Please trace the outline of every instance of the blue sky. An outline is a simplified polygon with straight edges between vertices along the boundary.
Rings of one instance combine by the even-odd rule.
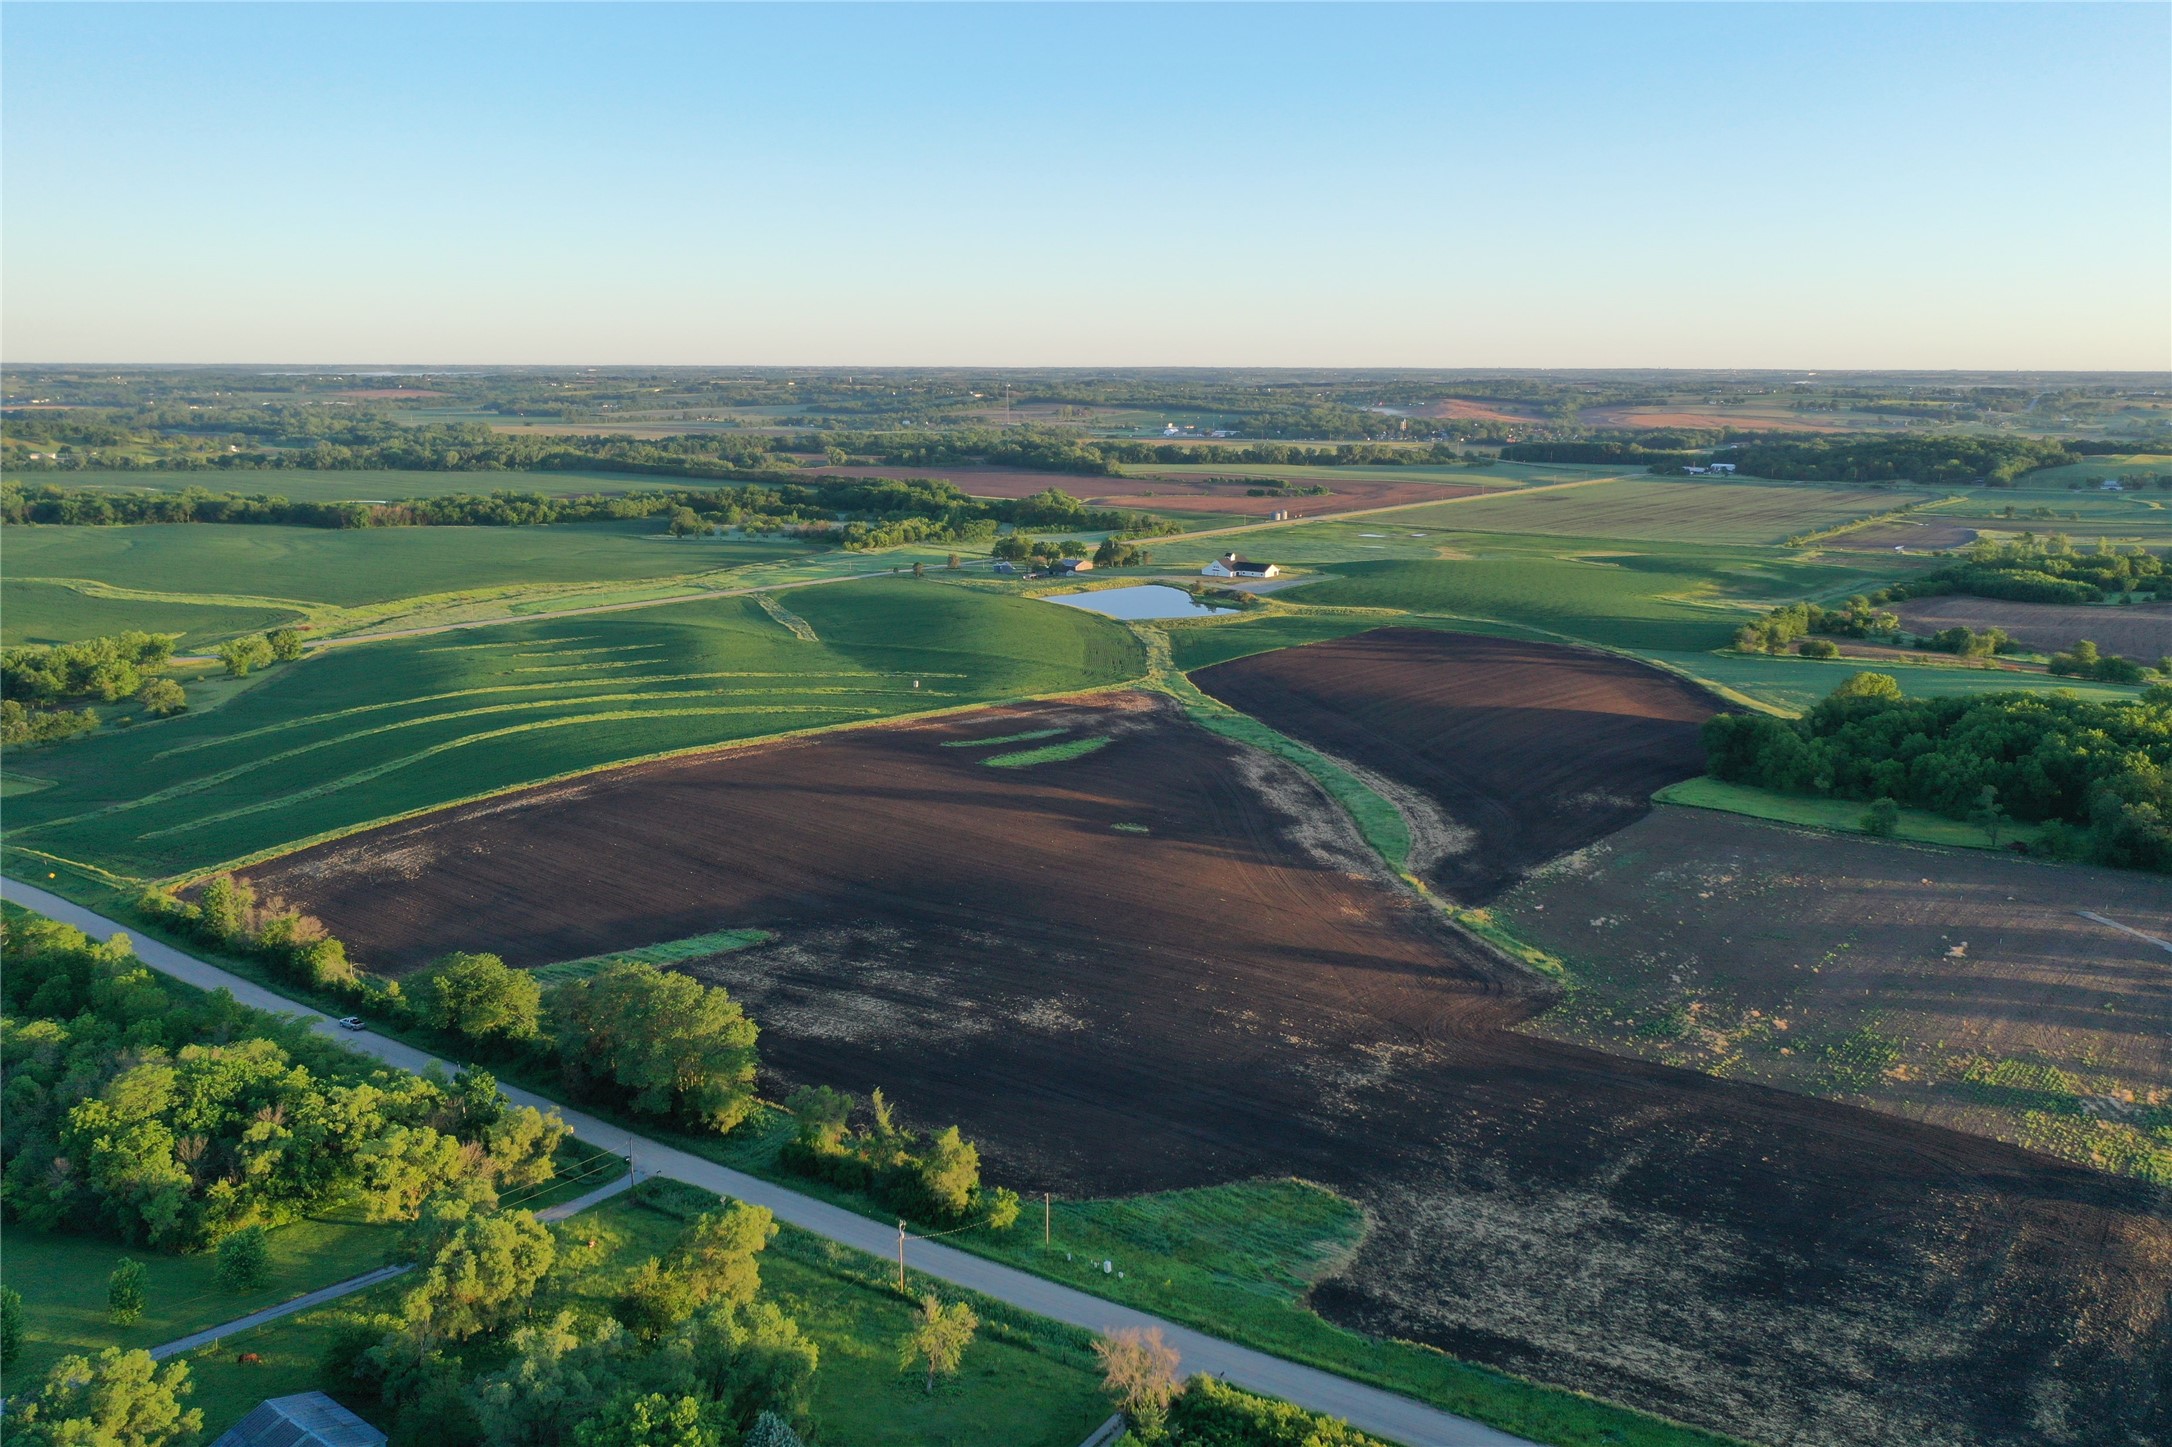
[[[2159,5],[543,5],[5,5],[0,110],[0,348],[10,360],[1088,365],[2172,367],[2172,8]]]

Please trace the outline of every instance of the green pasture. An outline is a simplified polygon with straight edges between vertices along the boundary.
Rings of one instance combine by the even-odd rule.
[[[2123,477],[2129,473],[2156,474],[2172,474],[2172,454],[2128,453],[2091,457],[2079,463],[2034,471],[2023,475],[2018,481],[2022,488],[2033,490],[2052,488],[2064,490],[2073,482],[2100,481],[2114,476]]]
[[[349,1210],[286,1225],[267,1233],[272,1269],[263,1287],[236,1293],[217,1284],[215,1252],[176,1257],[95,1237],[49,1234],[11,1223],[0,1259],[0,1278],[25,1298],[26,1332],[22,1355],[10,1372],[24,1380],[39,1379],[55,1359],[68,1354],[94,1355],[106,1346],[143,1350],[383,1266],[398,1241],[398,1225],[364,1223],[357,1210]],[[137,1322],[124,1328],[109,1321],[106,1303],[107,1278],[122,1257],[131,1257],[147,1267],[146,1310]]]
[[[1373,608],[1498,620],[1574,640],[1633,650],[1704,650],[1728,643],[1735,629],[1764,610],[1805,597],[1829,597],[1876,585],[1877,576],[1864,567],[1831,558],[1808,562],[1767,550],[1649,543],[1576,548],[1573,540],[1443,535],[1436,545],[1461,556],[1431,560],[1340,563],[1328,578],[1278,595],[1295,604]]]
[[[407,598],[499,587],[657,579],[805,555],[810,549],[797,542],[667,538],[653,519],[530,527],[462,527],[339,529],[214,524],[107,527],[10,527],[5,540],[7,575],[12,579],[84,579],[133,591],[205,599],[285,600],[350,608]]]
[[[1829,487],[1800,483],[1675,481],[1653,478],[1619,480],[1598,486],[1525,492],[1475,499],[1459,505],[1450,522],[1460,530],[1607,539],[1681,540],[1718,544],[1776,544],[1793,535],[1893,510],[1911,501],[1929,501],[1937,495]],[[1430,514],[1422,512],[1395,514],[1395,522],[1421,525]]]
[[[563,496],[624,493],[688,485],[700,486],[709,481],[605,471],[560,471],[324,470],[298,469],[126,470],[11,471],[5,480],[31,486],[46,483],[99,491],[180,493],[190,488],[249,496],[275,496],[298,502],[385,502],[509,491]],[[504,420],[493,415],[458,420]]]
[[[1142,647],[1121,625],[1091,613],[929,580],[885,579],[795,591],[791,603],[820,641],[801,639],[745,597],[723,597],[636,610],[341,646],[277,668],[213,712],[102,732],[10,761],[55,786],[9,800],[10,843],[140,877],[188,872],[464,798],[634,758],[772,735],[1119,682],[1144,670]]]
[[[2068,492],[2062,489],[2055,494],[2016,494],[2003,490],[1978,490],[1967,502],[1937,511],[1936,517],[1964,523],[2001,535],[2014,535],[2026,531],[2042,537],[2063,533],[2083,549],[2094,545],[2100,537],[2117,543],[2136,542],[2153,547],[2172,545],[2172,492],[2106,493],[2096,491]],[[2052,518],[2029,517],[2029,511],[2039,506],[2059,515]],[[2014,506],[2017,515],[2010,518],[1999,515],[2006,506]]]
[[[1860,801],[1791,795],[1702,777],[1666,787],[1653,796],[1656,802],[1735,813],[1758,819],[1850,833],[1865,833],[1862,822],[1868,806]],[[2041,834],[2040,826],[2006,822],[1995,845],[1985,830],[1975,825],[1916,808],[1901,808],[1893,836],[1902,840],[1956,847],[2000,848],[2017,841],[2031,841]]]
[[[1646,651],[1651,659],[1748,698],[1793,714],[1807,711],[1855,672],[1872,671],[1893,676],[1908,695],[1931,697],[2017,691],[2067,691],[2099,701],[2131,700],[2141,688],[2096,683],[2042,674],[1957,666],[1917,665],[1865,659],[1814,660],[1793,655],[1779,656],[1656,649]]]
[[[7,645],[60,643],[126,631],[180,634],[182,649],[200,648],[222,639],[299,622],[306,617],[305,609],[257,605],[228,605],[187,601],[104,596],[59,583],[22,578],[11,575],[0,581],[0,641]],[[9,530],[10,545],[20,533]],[[8,565],[12,571],[16,560],[10,555]]]

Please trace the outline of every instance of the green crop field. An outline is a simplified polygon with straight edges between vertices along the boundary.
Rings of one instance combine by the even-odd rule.
[[[2141,686],[2123,687],[2040,674],[1951,666],[1896,664],[1881,660],[1850,659],[1816,660],[1792,656],[1769,656],[1656,649],[1645,651],[1649,658],[1760,702],[1791,712],[1804,712],[1855,672],[1871,671],[1894,676],[1908,695],[1925,697],[2015,691],[2070,691],[2083,697],[2101,700],[2130,700],[2138,695]]]
[[[1634,550],[1599,546],[1581,554],[1560,550],[1560,540],[1482,537],[1441,540],[1468,555],[1454,560],[1364,562],[1339,565],[1331,577],[1284,594],[1292,603],[1351,606],[1496,619],[1603,645],[1637,650],[1714,648],[1726,643],[1736,628],[1763,610],[1804,596],[1823,597],[1865,586],[1866,572],[1843,563],[1798,561],[1772,552],[1695,546],[1641,545]]]
[[[85,470],[9,472],[5,480],[31,486],[49,482],[73,488],[126,492],[135,491],[177,493],[192,487],[218,493],[283,497],[296,502],[383,502],[507,491],[561,495],[615,494],[685,485],[706,485],[710,481],[602,471],[558,471],[324,470],[287,469],[155,470]]]
[[[10,527],[5,538],[10,579],[84,579],[134,591],[223,599],[281,600],[351,607],[413,597],[506,586],[656,579],[804,555],[810,550],[796,542],[666,538],[653,520],[543,527],[449,527],[341,530],[249,525],[178,525],[111,527]]]
[[[2020,487],[2031,490],[2053,488],[2064,490],[2073,482],[2097,482],[2110,477],[2123,477],[2131,473],[2172,475],[2172,454],[2128,453],[2091,457],[2080,463],[2030,472],[2019,478]]]
[[[1140,674],[1144,653],[1129,631],[1098,615],[983,591],[901,578],[800,590],[790,600],[820,641],[804,641],[743,596],[339,647],[273,669],[215,711],[102,732],[10,761],[55,785],[9,801],[10,844],[149,877],[184,872],[497,789],[654,754],[998,699],[1100,686]]]
[[[1895,509],[1910,501],[1929,501],[1937,494],[1826,487],[1810,484],[1684,481],[1627,479],[1590,487],[1534,491],[1472,500],[1459,505],[1450,521],[1457,529],[1522,534],[1552,534],[1590,538],[1671,540],[1690,537],[1716,544],[1777,544],[1792,535]],[[1429,512],[1397,514],[1396,522],[1424,522]]]
[[[143,631],[181,634],[183,649],[194,649],[224,638],[301,621],[306,615],[303,609],[102,596],[62,584],[10,577],[0,582],[0,641],[10,646],[28,643],[51,644],[125,631]]]
[[[1123,469],[1128,476],[1261,476],[1332,484],[1335,480],[1395,482],[1431,482],[1448,485],[1505,489],[1644,474],[1642,468],[1630,470],[1619,467],[1495,462],[1481,467],[1450,464],[1368,465],[1262,464],[1226,463],[1134,464]]]

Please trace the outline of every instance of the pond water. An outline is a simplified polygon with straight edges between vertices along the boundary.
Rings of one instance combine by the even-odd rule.
[[[1119,619],[1144,620],[1205,615],[1223,611],[1195,602],[1185,590],[1165,585],[1142,585],[1072,594],[1046,596],[1045,601],[1083,609]]]

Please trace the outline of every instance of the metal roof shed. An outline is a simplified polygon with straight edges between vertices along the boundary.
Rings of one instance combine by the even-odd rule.
[[[263,1401],[239,1423],[216,1439],[211,1447],[386,1447],[386,1435],[323,1393],[314,1391]]]

